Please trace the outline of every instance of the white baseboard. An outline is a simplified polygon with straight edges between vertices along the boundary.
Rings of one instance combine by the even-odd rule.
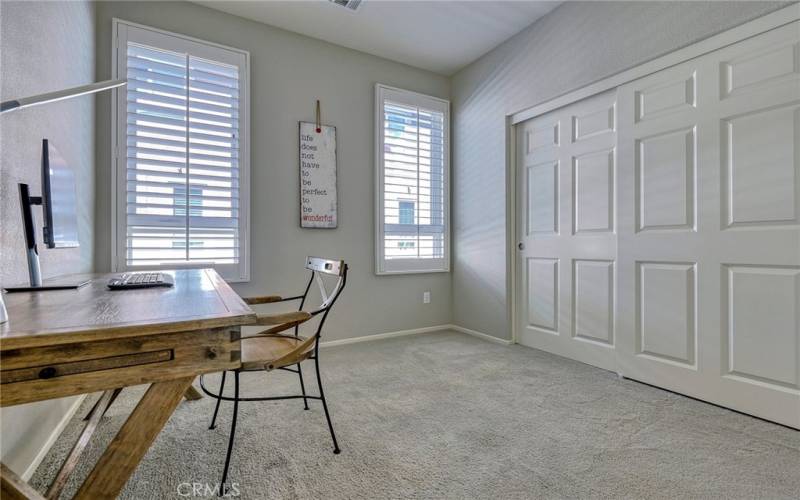
[[[450,329],[466,334],[477,337],[490,342],[497,343],[503,345],[510,345],[514,343],[511,340],[503,339],[474,330],[469,329],[455,324],[450,324],[452,325],[448,325]]]
[[[490,335],[453,324],[443,324],[434,326],[415,329],[397,331],[371,335],[362,336],[330,341],[322,341],[319,347],[331,347],[356,343],[417,334],[451,330],[466,334],[488,341],[504,345],[512,345],[512,341],[495,337]]]
[[[433,332],[451,329],[452,325],[446,324],[439,325],[414,329],[382,333],[329,341],[324,341],[320,342],[320,347],[331,347],[356,343],[410,335]]]
[[[27,482],[33,475],[43,460],[72,418],[76,413],[88,395],[84,394],[78,397],[71,407],[67,410],[42,447],[20,477]]]

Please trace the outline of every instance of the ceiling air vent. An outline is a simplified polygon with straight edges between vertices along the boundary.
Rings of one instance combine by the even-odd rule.
[[[358,10],[361,5],[363,0],[327,0],[334,4],[345,8],[354,12]]]

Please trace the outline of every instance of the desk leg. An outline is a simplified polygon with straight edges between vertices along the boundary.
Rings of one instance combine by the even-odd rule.
[[[104,391],[91,412],[88,416],[90,417],[82,433],[62,465],[56,477],[52,482],[46,493],[46,498],[51,499],[57,499],[68,480],[70,475],[78,464],[79,458],[88,444],[106,410],[121,389]]]
[[[103,454],[88,477],[81,486],[75,498],[80,499],[116,498],[160,431],[182,399],[184,394],[195,378],[191,376],[152,384]]]
[[[203,398],[203,395],[192,386],[190,385],[186,391],[184,395],[187,401],[193,401],[198,400]],[[108,409],[114,402],[122,390],[122,388],[118,388],[113,391],[113,395],[110,401],[103,412],[103,416]],[[83,421],[89,421],[100,402],[99,398],[98,400],[88,414],[84,417]]]
[[[25,499],[32,500],[44,500],[41,494],[24,481],[15,473],[5,465],[0,463],[0,496],[5,500],[21,500]]]
[[[184,395],[185,398],[189,401],[193,401],[198,400],[203,398],[203,396],[197,389],[190,385],[188,389],[186,391]]]
[[[111,392],[111,397],[104,409],[100,410],[102,413],[100,416],[101,419],[114,402],[123,389],[124,388],[118,388],[105,392]],[[82,420],[87,422],[91,419],[97,410],[101,403],[102,397],[96,401],[94,405],[89,412],[85,416]]]

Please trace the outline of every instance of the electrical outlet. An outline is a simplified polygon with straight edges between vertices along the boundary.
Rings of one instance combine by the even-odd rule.
[[[429,291],[425,291],[423,294],[423,303],[426,304],[430,304],[431,300],[431,292]]]

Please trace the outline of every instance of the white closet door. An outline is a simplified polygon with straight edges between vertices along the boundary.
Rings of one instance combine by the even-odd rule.
[[[626,376],[785,424],[800,428],[800,73],[800,23],[797,22],[619,87],[618,91],[619,137],[619,312],[618,370]]]
[[[519,238],[517,256],[517,329],[519,343],[609,369],[614,369],[616,270],[616,197],[615,192],[616,172],[615,91],[610,91],[531,120],[517,127],[517,234]]]

